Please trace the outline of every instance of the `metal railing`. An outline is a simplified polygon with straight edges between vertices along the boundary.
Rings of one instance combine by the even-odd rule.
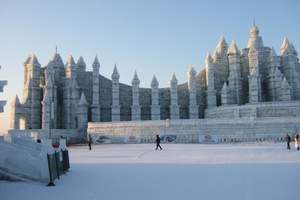
[[[47,154],[48,165],[49,173],[49,182],[47,186],[55,186],[54,181],[56,179],[60,179],[60,176],[64,174],[69,170],[70,166],[69,161],[69,157],[68,150],[62,150],[60,151],[56,151],[52,154]]]

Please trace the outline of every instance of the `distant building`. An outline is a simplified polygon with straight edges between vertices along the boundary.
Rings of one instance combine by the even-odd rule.
[[[169,88],[159,88],[159,83],[154,75],[149,88],[139,88],[140,81],[135,71],[131,85],[119,83],[120,75],[115,64],[110,80],[100,74],[100,62],[96,56],[92,66],[93,71],[86,71],[86,65],[83,58],[79,57],[76,63],[71,55],[65,63],[57,52],[46,66],[42,67],[35,55],[28,57],[24,64],[24,83],[23,96],[21,102],[17,95],[12,105],[11,129],[19,129],[21,123],[24,129],[76,129],[85,131],[89,122],[104,122],[177,119],[221,118],[246,117],[300,116],[300,107],[296,107],[290,110],[285,106],[279,108],[274,102],[296,102],[300,100],[300,67],[298,55],[292,43],[285,37],[280,49],[282,55],[277,55],[274,49],[264,46],[258,27],[254,25],[250,30],[247,48],[239,49],[234,41],[229,46],[222,36],[213,54],[207,53],[204,67],[198,74],[193,67],[189,68],[187,75],[187,82],[178,84],[175,74],[171,77]],[[268,103],[268,108],[262,111],[261,103]],[[255,105],[255,108],[246,108],[245,105]]]

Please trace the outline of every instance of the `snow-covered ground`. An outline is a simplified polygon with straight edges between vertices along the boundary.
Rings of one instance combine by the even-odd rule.
[[[107,200],[146,200],[150,199],[177,200],[203,199],[234,200],[273,200],[300,199],[300,152],[293,150],[287,151],[284,144],[230,144],[212,145],[190,144],[163,144],[163,151],[155,151],[153,144],[128,144],[124,145],[103,145],[93,146],[93,150],[89,152],[86,146],[70,147],[71,170],[58,181],[56,181],[56,187],[47,187],[43,184],[35,183],[14,182],[0,181],[0,200],[9,200],[28,199],[32,200],[49,199],[96,200],[100,199]]]

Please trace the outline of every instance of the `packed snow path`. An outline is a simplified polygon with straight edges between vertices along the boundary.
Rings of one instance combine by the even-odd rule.
[[[48,199],[96,200],[100,199],[107,200],[146,200],[150,199],[175,200],[211,199],[224,200],[269,200],[298,199],[300,188],[300,153],[294,150],[288,151],[283,144],[243,144],[229,145],[171,144],[162,144],[163,150],[154,151],[154,144],[103,145],[93,146],[90,152],[87,146],[70,147],[71,171],[56,183],[56,187],[45,187],[45,184],[0,181],[0,190],[1,200],[10,200],[29,199],[33,200]]]

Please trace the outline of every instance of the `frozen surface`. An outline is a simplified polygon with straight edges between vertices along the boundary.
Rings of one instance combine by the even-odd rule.
[[[284,144],[252,144],[224,145],[176,144],[163,144],[164,151],[154,151],[154,145],[148,144],[131,144],[126,145],[105,145],[93,146],[93,150],[89,152],[86,146],[70,147],[71,171],[56,183],[56,187],[50,188],[38,183],[29,183],[0,181],[0,190],[1,200],[32,199],[70,199],[74,200],[81,199],[91,200],[98,199],[108,200],[113,199],[143,200],[162,199],[182,200],[187,199],[250,200],[257,200],[261,199],[268,200],[298,199],[300,188],[300,153],[294,150],[286,151]]]

